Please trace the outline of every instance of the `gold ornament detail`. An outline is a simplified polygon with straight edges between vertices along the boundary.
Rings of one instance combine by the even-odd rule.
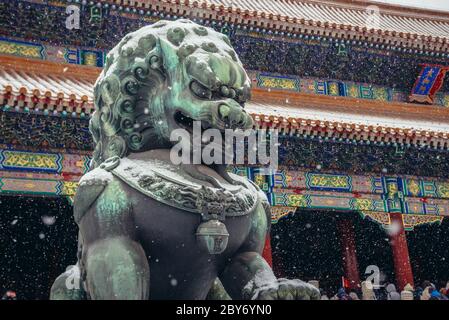
[[[277,222],[282,218],[290,214],[291,214],[295,213],[296,209],[296,207],[280,206],[272,206],[271,209],[271,215],[272,223],[276,223]]]

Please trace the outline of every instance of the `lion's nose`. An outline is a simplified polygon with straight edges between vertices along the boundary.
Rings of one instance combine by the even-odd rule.
[[[218,109],[219,113],[220,120],[225,124],[226,128],[237,129],[237,128],[242,129],[246,129],[252,127],[252,120],[250,117],[240,106],[236,107],[225,104],[220,104]]]

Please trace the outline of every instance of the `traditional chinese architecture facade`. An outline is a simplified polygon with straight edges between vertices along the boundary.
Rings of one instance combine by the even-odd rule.
[[[0,1],[0,194],[13,214],[3,216],[5,226],[20,218],[20,210],[14,207],[14,201],[31,196],[40,198],[40,203],[71,200],[76,191],[78,179],[88,170],[93,145],[87,124],[94,108],[92,87],[104,64],[107,51],[127,33],[162,19],[187,18],[228,34],[252,81],[252,100],[245,106],[259,129],[277,128],[280,132],[279,171],[269,176],[261,175],[256,167],[235,167],[234,171],[255,181],[266,193],[272,206],[272,238],[267,240],[265,256],[278,272],[287,276],[298,273],[306,278],[320,278],[320,273],[301,270],[292,251],[297,249],[283,245],[294,228],[303,228],[301,216],[309,215],[313,225],[320,226],[322,217],[335,226],[336,237],[342,245],[338,252],[341,263],[334,276],[345,276],[350,287],[358,288],[367,265],[384,263],[363,259],[364,253],[359,251],[354,227],[363,234],[364,226],[379,226],[381,250],[387,248],[391,266],[390,279],[401,288],[427,276],[425,262],[410,258],[409,245],[417,226],[436,223],[445,228],[449,212],[449,81],[444,82],[445,69],[449,64],[449,14],[349,0],[322,1],[300,0],[190,0],[42,1]],[[77,6],[80,14],[79,28],[68,29],[66,23],[68,6]],[[65,227],[61,232],[77,233],[71,220],[70,204],[64,205]],[[42,263],[57,263],[58,244],[48,249],[49,258]],[[434,252],[442,265],[449,252]],[[62,270],[55,270],[46,275],[50,280]],[[42,288],[35,296],[39,297],[49,288]],[[329,233],[334,229],[322,227]]]

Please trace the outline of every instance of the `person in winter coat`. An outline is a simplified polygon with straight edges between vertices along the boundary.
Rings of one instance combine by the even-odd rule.
[[[441,288],[440,291],[441,296],[441,300],[449,300],[448,296],[447,295],[447,290],[443,288]]]
[[[412,286],[408,283],[404,286],[404,290],[402,291],[401,292],[401,300],[414,300],[414,291]]]
[[[430,298],[431,293],[433,289],[431,286],[429,286],[424,289],[420,298],[420,300],[429,300]]]
[[[338,290],[337,297],[340,300],[351,300],[351,299],[347,293],[346,294],[345,288],[341,288]]]
[[[352,291],[352,292],[349,293],[349,296],[351,300],[360,300],[357,294],[357,293]]]
[[[423,292],[423,288],[419,286],[418,286],[414,292],[414,300],[420,300],[421,298],[421,296]]]
[[[14,291],[10,290],[8,290],[3,296],[1,300],[15,300],[17,299],[16,294]]]
[[[413,293],[414,291],[414,290],[413,286],[409,283],[408,283],[404,286],[404,290],[409,291]]]
[[[320,288],[321,300],[329,300],[328,294],[325,290],[321,289]]]
[[[376,300],[376,297],[373,289],[373,285],[370,283],[372,282],[364,281],[361,284],[362,295],[362,299],[365,300]]]
[[[442,297],[439,291],[435,289],[433,289],[430,294],[430,296],[429,300],[442,300]]]
[[[386,288],[387,294],[387,300],[400,300],[401,298],[400,294],[398,293],[394,284],[390,283],[391,284],[388,284]]]

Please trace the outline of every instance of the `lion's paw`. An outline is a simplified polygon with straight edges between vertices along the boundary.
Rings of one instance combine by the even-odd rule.
[[[320,294],[318,289],[312,285],[297,279],[288,279],[280,278],[275,281],[259,287],[252,292],[251,300],[320,300]]]

